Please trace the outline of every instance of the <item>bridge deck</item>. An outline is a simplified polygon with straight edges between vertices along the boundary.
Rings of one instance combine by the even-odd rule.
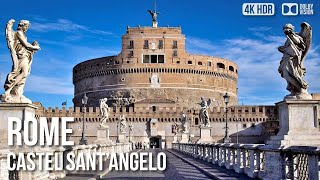
[[[167,166],[166,170],[162,171],[142,171],[110,170],[112,171],[105,170],[102,177],[100,179],[104,180],[111,179],[134,179],[138,180],[145,179],[149,179],[156,180],[160,179],[181,180],[179,179],[188,180],[194,179],[203,180],[215,179],[232,180],[243,180],[252,179],[245,175],[236,173],[232,170],[228,170],[222,167],[197,159],[174,150],[152,149],[146,150],[133,150],[136,152],[152,152],[153,154],[152,160],[155,167],[157,153],[161,152],[165,152],[167,159]],[[98,177],[98,175],[93,175],[93,172],[89,173],[88,172],[85,174],[72,174],[62,179],[65,180],[96,179],[93,177]]]

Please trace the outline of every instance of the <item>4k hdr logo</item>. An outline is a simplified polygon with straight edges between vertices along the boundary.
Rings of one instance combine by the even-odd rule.
[[[243,3],[242,7],[242,11],[243,15],[248,16],[271,16],[275,14],[275,5],[272,3]],[[287,16],[295,16],[299,14],[300,15],[313,15],[314,11],[313,8],[313,4],[300,4],[296,3],[292,2],[294,3],[282,3],[282,15]]]

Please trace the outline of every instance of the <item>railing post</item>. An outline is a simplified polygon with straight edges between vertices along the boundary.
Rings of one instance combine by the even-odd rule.
[[[278,148],[274,148],[272,145],[270,148],[270,145],[267,145],[261,148],[261,149],[265,151],[265,165],[263,177],[264,180],[277,179],[286,179],[285,174],[286,176],[285,163],[286,163],[285,160],[284,152],[280,149]]]
[[[308,157],[308,169],[309,179],[313,179],[317,180],[320,179],[319,174],[319,159],[320,161],[318,153],[316,154],[309,154]]]
[[[239,144],[238,143],[235,147],[237,148],[237,161],[235,167],[235,172],[239,173],[243,173],[244,171],[243,159],[244,153],[243,145]]]
[[[220,149],[219,154],[219,158],[218,165],[220,166],[224,166],[225,158],[224,160],[225,156],[225,152],[226,148],[225,149],[224,144],[221,144],[219,145]]]
[[[211,162],[213,158],[213,144],[209,144],[208,147],[208,153],[209,155],[207,159],[207,162]]]
[[[199,149],[199,144],[195,144],[195,152],[194,157],[197,158],[198,158],[199,152],[197,151],[199,151],[198,147]]]
[[[217,149],[217,144],[213,144],[212,147],[212,164],[216,164],[216,160],[217,156],[216,157]]]
[[[226,146],[228,150],[227,159],[225,165],[227,169],[233,169],[234,161],[233,163],[234,157],[233,159],[234,155],[234,148],[231,146],[234,144],[227,144]]]

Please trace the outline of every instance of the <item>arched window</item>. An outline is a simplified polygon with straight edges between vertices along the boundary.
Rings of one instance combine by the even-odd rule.
[[[199,119],[197,118],[195,118],[195,125],[199,125]]]
[[[223,69],[225,69],[225,65],[222,63],[217,63],[217,67]]]
[[[234,67],[233,66],[229,66],[229,70],[233,72],[234,72]]]

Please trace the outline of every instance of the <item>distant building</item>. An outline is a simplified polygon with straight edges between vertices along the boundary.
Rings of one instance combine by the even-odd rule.
[[[181,27],[157,27],[158,23],[153,21],[153,27],[127,27],[126,34],[122,36],[122,50],[118,55],[88,60],[77,64],[73,69],[74,97],[73,101],[75,108],[63,109],[43,108],[40,103],[37,113],[37,117],[60,117],[71,116],[75,117],[75,122],[69,125],[73,128],[74,133],[71,138],[77,143],[81,136],[83,115],[81,111],[82,104],[81,100],[85,93],[89,97],[87,109],[85,115],[86,132],[89,142],[96,140],[96,132],[100,120],[99,99],[107,98],[110,109],[108,124],[110,128],[110,135],[112,140],[116,140],[117,132],[117,123],[120,115],[125,115],[127,121],[135,126],[131,134],[131,140],[137,142],[146,142],[160,146],[170,147],[175,135],[175,124],[181,125],[181,113],[185,112],[187,116],[187,125],[190,129],[189,139],[194,142],[199,139],[200,133],[199,105],[201,96],[214,101],[209,111],[209,120],[212,127],[211,135],[215,141],[222,141],[225,129],[225,113],[223,95],[227,92],[230,96],[228,119],[229,123],[229,131],[233,142],[252,143],[262,143],[270,136],[275,134],[279,126],[277,108],[273,106],[238,106],[237,88],[238,76],[238,67],[236,63],[226,59],[203,55],[195,55],[187,53],[185,49],[186,38],[182,33]],[[181,135],[177,132],[178,141]],[[129,134],[127,129],[127,137]]]

